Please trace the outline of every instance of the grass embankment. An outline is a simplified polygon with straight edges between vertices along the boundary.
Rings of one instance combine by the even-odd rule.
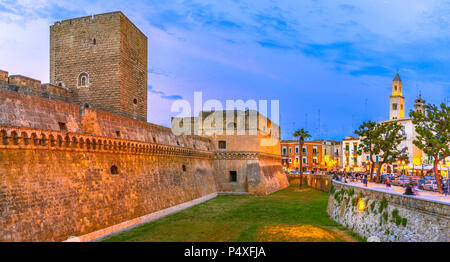
[[[185,241],[194,242],[203,241],[207,242],[238,241],[314,241],[353,241],[361,239],[330,219],[326,211],[329,194],[309,188],[299,192],[294,185],[290,187],[267,196],[234,195],[220,196],[201,204],[152,222],[143,225],[104,240],[116,242],[127,241],[133,242],[138,241],[184,242]]]

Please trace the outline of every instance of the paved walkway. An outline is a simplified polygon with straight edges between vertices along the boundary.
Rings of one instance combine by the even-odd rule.
[[[415,196],[422,198],[433,200],[436,200],[448,203],[450,203],[450,195],[444,196],[444,195],[437,192],[428,191],[422,190],[418,190]],[[380,184],[371,182],[368,183],[368,188],[370,188],[379,191],[387,192],[386,187],[384,184]],[[402,194],[405,192],[405,188],[400,186],[391,186],[390,194],[391,193]],[[360,182],[351,182],[347,184],[349,184],[356,185],[364,187],[364,184]]]

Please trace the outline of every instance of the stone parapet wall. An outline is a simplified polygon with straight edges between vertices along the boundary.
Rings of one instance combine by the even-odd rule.
[[[450,204],[440,201],[430,200],[414,196],[407,196],[394,193],[381,192],[376,190],[363,187],[350,185],[335,181],[333,181],[333,187],[331,191],[327,210],[332,219],[359,234],[367,238],[374,236],[378,237],[382,241],[406,242],[413,241],[430,241],[449,242],[450,228]]]

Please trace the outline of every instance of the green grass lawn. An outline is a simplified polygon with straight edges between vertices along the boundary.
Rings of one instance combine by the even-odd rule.
[[[164,242],[169,241],[193,242],[202,241],[208,242],[225,241],[341,241],[363,240],[357,236],[347,231],[337,223],[330,219],[326,211],[329,194],[310,188],[306,188],[299,193],[295,185],[267,196],[233,195],[219,196],[206,202],[160,219],[108,238],[103,241],[120,242],[127,241],[131,242],[156,241]]]

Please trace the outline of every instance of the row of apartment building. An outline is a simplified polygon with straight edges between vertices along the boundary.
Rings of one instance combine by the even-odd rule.
[[[302,150],[302,165],[303,171],[323,171],[338,170],[342,163],[341,154],[342,150],[340,141],[326,140],[316,140],[312,141],[305,141]],[[282,165],[285,170],[294,171],[299,171],[300,163],[300,144],[298,140],[285,140],[280,142],[282,150]]]

